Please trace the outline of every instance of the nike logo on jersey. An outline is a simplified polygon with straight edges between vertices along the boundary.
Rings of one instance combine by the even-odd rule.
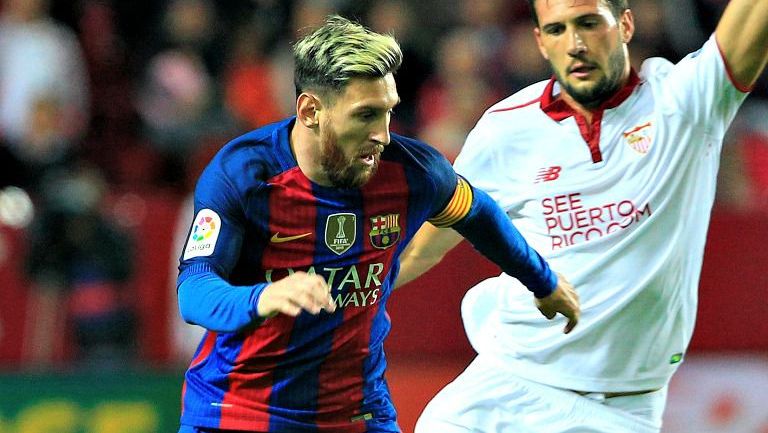
[[[297,235],[281,237],[279,232],[276,232],[270,239],[270,243],[283,243],[292,241],[300,239],[308,236],[312,234],[312,232]]]
[[[538,171],[537,176],[534,183],[547,182],[553,181],[559,178],[560,173],[563,167],[560,166],[553,166],[547,167],[542,168]]]

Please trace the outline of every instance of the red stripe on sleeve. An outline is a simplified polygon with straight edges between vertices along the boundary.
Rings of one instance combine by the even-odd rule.
[[[737,81],[730,66],[721,46],[715,35],[715,41],[722,60],[726,70],[727,75],[729,79],[736,89],[743,93],[747,93],[751,92],[754,88],[754,84],[751,86],[746,85]]]

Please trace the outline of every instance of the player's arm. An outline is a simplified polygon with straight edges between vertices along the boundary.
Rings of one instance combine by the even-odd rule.
[[[576,327],[580,314],[578,297],[573,288],[565,279],[551,271],[546,261],[529,245],[504,212],[488,194],[469,185],[463,178],[459,177],[457,186],[452,198],[439,214],[429,220],[433,226],[425,225],[416,236],[415,244],[406,251],[401,261],[401,268],[405,273],[404,279],[398,279],[399,285],[416,277],[438,262],[448,250],[458,244],[460,238],[444,229],[450,227],[470,242],[478,251],[498,265],[503,271],[521,281],[537,297],[537,306],[546,317],[552,319],[558,312],[569,318],[565,333]]]
[[[214,223],[207,226],[213,231],[200,244],[191,233],[183,252],[177,284],[178,300],[180,312],[185,321],[219,332],[235,332],[259,322],[265,318],[280,313],[296,316],[303,310],[317,315],[321,309],[332,312],[335,308],[329,289],[322,277],[298,272],[272,284],[265,283],[243,286],[232,285],[228,280],[230,273],[239,259],[244,230],[238,195],[231,183],[220,170],[206,169],[195,192],[196,224],[201,216],[211,218]]]
[[[459,244],[463,238],[454,230],[446,228],[438,228],[429,223],[425,223],[418,231],[405,250],[400,259],[400,268],[395,285],[398,288],[414,280],[429,270],[442,260],[446,253]]]
[[[715,31],[715,36],[729,69],[736,84],[747,89],[752,88],[768,62],[768,0],[731,0],[725,10]]]

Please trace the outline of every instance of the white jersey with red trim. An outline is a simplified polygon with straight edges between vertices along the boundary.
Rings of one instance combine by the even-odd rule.
[[[696,314],[698,285],[723,136],[747,93],[734,85],[713,35],[701,49],[675,64],[662,59],[645,60],[638,75],[633,71],[628,84],[596,112],[591,126],[557,97],[560,88],[554,80],[537,83],[489,108],[470,134],[454,168],[475,186],[487,191],[505,210],[532,246],[575,285],[581,299],[582,317],[572,334],[562,334],[564,319],[558,315],[558,324],[546,320],[534,306],[530,293],[515,280],[505,274],[483,282],[471,290],[462,308],[469,339],[478,352],[499,356],[524,378],[562,388],[600,392],[638,391],[664,387],[680,363],[692,336]]]

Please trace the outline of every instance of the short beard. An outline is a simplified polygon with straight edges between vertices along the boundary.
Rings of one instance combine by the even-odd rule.
[[[372,168],[356,168],[354,159],[348,159],[338,145],[338,138],[329,122],[323,130],[321,134],[321,141],[320,145],[321,149],[320,162],[324,173],[327,177],[332,186],[340,188],[359,188],[369,181],[375,173],[378,167],[378,156],[376,162]]]
[[[618,49],[610,56],[607,70],[607,74],[590,88],[582,89],[578,89],[571,85],[561,76],[559,72],[555,71],[556,77],[562,88],[577,102],[587,108],[597,108],[604,102],[612,97],[621,87],[623,74],[626,63],[626,57],[623,49]]]

